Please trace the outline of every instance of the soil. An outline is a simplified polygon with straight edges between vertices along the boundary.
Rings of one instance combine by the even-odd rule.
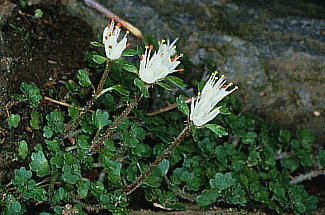
[[[92,28],[79,18],[66,15],[60,7],[51,6],[46,8],[36,5],[31,7],[21,8],[16,8],[13,13],[2,28],[2,45],[0,51],[0,80],[0,88],[5,90],[8,96],[14,93],[20,93],[19,87],[21,82],[32,82],[44,89],[49,85],[56,85],[61,79],[66,79],[70,76],[74,76],[77,70],[85,66],[85,61],[84,52],[90,49],[89,42],[94,40]],[[7,112],[0,106],[0,183],[8,183],[17,164],[14,160],[14,153],[16,152],[17,140],[25,140],[33,145],[41,141],[41,137],[33,136],[32,132],[28,132],[29,123],[26,119],[30,114],[24,103],[19,105],[15,105]],[[6,120],[9,113],[18,113],[23,116],[18,129],[9,129]],[[38,19],[33,16],[35,9],[41,9],[44,13],[43,17]],[[8,97],[0,96],[0,104],[4,106],[10,105]]]
[[[0,49],[0,66],[6,65],[10,64],[10,69],[0,75],[4,75],[7,79],[6,85],[8,94],[19,92],[19,86],[21,82],[33,82],[38,86],[46,87],[48,83],[55,84],[61,80],[74,75],[77,70],[85,66],[85,61],[84,52],[90,50],[89,41],[95,41],[92,29],[87,23],[78,18],[66,15],[60,7],[40,7],[36,5],[15,11],[12,17],[8,19],[2,30],[2,35],[5,46],[4,49]],[[10,112],[18,113],[22,115],[22,121],[18,129],[9,129],[6,121],[7,113],[4,112],[0,113],[0,184],[5,184],[9,182],[13,175],[13,169],[21,165],[15,161],[16,141],[24,139],[28,142],[35,144],[41,141],[41,136],[37,137],[28,131],[29,121],[25,120],[29,115],[24,104],[12,106]],[[140,210],[130,211],[133,215],[144,214],[173,214],[177,215],[186,214],[267,214],[263,212],[242,212],[238,213],[224,209],[218,209],[206,211],[198,211],[191,208],[184,212],[173,212],[145,210]],[[325,185],[322,181],[322,176],[305,183],[306,187],[313,194],[319,197],[321,207],[325,206],[324,195]],[[44,12],[44,16],[39,19],[33,18],[34,10],[39,8]]]

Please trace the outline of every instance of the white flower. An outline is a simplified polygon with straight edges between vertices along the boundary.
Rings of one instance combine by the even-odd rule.
[[[103,43],[104,45],[107,58],[114,60],[120,58],[120,57],[122,53],[127,47],[128,46],[127,41],[127,35],[129,32],[127,31],[123,38],[118,42],[118,39],[120,35],[121,28],[121,24],[119,23],[118,22],[116,26],[113,19],[112,18],[111,24],[106,26],[103,33]]]
[[[139,77],[146,83],[151,84],[164,78],[169,74],[177,71],[181,71],[184,69],[175,69],[180,63],[180,61],[176,61],[183,55],[175,55],[173,58],[172,56],[176,53],[174,44],[176,43],[177,39],[169,45],[169,40],[166,45],[164,40],[161,41],[158,51],[154,52],[151,57],[151,52],[153,48],[152,45],[146,47],[145,54],[141,56],[140,61]]]
[[[228,87],[232,86],[234,84],[232,83],[227,84],[229,85],[225,85],[226,82],[223,75],[219,79],[216,76],[217,72],[211,74],[211,76],[205,85],[203,89],[201,95],[200,92],[196,101],[192,97],[191,109],[190,120],[193,122],[195,126],[202,126],[216,117],[220,112],[220,107],[214,107],[225,97],[234,91],[239,88],[236,86],[231,90],[227,91]]]

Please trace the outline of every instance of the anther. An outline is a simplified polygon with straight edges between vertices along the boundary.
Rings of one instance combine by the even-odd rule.
[[[117,25],[119,28],[123,25],[121,23],[117,23]]]
[[[126,30],[126,34],[129,34],[131,32],[127,31]]]
[[[184,71],[184,69],[182,68],[178,69],[176,70],[178,71]]]
[[[163,39],[162,38],[161,42],[164,43],[167,41]]]
[[[107,46],[111,49],[112,49],[112,45]]]
[[[126,45],[126,49],[127,48],[131,46],[131,43],[127,43]]]
[[[150,44],[149,46],[149,50],[153,50],[153,45]]]
[[[108,36],[105,36],[105,40],[108,40]]]
[[[143,56],[141,56],[139,57],[140,61],[143,60]]]
[[[145,49],[149,49],[149,46],[145,46]]]

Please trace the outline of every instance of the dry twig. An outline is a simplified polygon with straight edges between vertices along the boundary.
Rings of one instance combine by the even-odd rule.
[[[128,31],[138,38],[142,39],[144,38],[142,32],[137,28],[128,22],[122,19],[115,14],[99,3],[92,0],[83,0],[86,5],[95,9],[104,15],[109,18],[113,18],[114,17],[116,21],[121,23]]]

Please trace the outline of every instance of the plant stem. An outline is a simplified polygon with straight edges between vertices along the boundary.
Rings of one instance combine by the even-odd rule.
[[[73,121],[65,126],[64,130],[66,134],[65,137],[69,136],[69,134],[70,132],[75,130],[77,127],[79,123],[83,118],[86,112],[87,113],[91,109],[95,102],[98,98],[100,94],[103,89],[105,83],[108,77],[110,69],[112,65],[112,61],[110,59],[108,62],[107,60],[106,66],[100,81],[95,92],[95,93],[89,102],[88,102],[86,106],[80,114],[78,119]]]
[[[129,114],[138,104],[140,100],[142,97],[142,95],[138,95],[134,100],[134,101],[127,106],[127,107],[121,114],[112,124],[106,131],[104,135],[97,141],[94,141],[89,151],[90,152],[96,149],[97,149],[107,140],[113,135],[115,130],[118,126]]]
[[[168,147],[166,151],[159,156],[140,176],[133,182],[123,189],[125,194],[128,195],[130,194],[140,186],[142,181],[145,180],[150,173],[165,159],[169,156],[174,149],[181,143],[188,133],[190,131],[189,126],[190,125],[186,125],[186,126],[181,132],[173,143]]]

